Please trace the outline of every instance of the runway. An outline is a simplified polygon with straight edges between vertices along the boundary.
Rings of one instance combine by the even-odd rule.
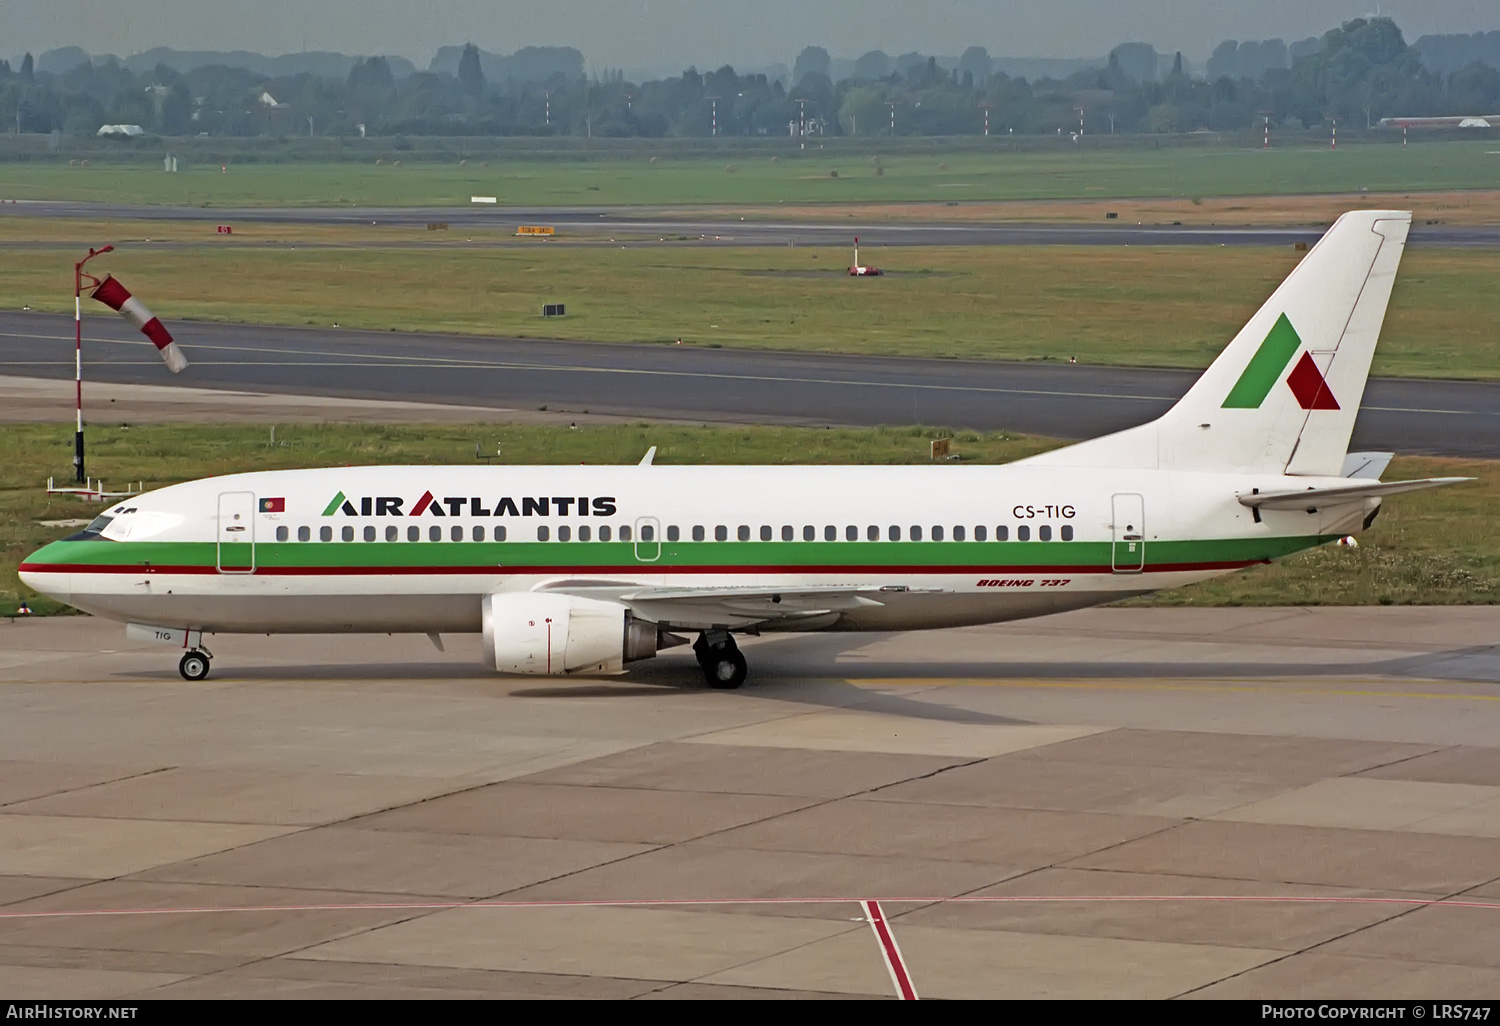
[[[704,213],[693,208],[583,207],[512,208],[495,206],[390,207],[274,207],[210,208],[32,201],[0,205],[0,216],[201,222],[205,223],[419,227],[441,221],[453,228],[497,229],[510,236],[518,225],[552,225],[561,238],[612,244],[661,243],[734,246],[847,245],[855,235],[870,246],[1229,245],[1285,246],[1316,243],[1325,229],[1313,226],[1138,225],[1115,221],[1097,224],[1035,223],[954,224],[843,220],[821,222],[746,220]],[[1413,225],[1409,246],[1443,248],[1494,248],[1500,245],[1500,226]],[[536,239],[511,240],[517,244],[536,245]]]
[[[673,346],[627,345],[191,323],[175,326],[192,365],[171,383],[185,386],[513,409],[706,422],[873,426],[921,424],[988,431],[1006,430],[1066,438],[1090,437],[1144,422],[1166,410],[1198,376],[1195,371],[821,355]],[[1500,384],[1373,378],[1368,387],[1352,441],[1355,448],[1474,457],[1500,457]],[[72,319],[56,315],[0,313],[0,375],[70,379],[74,372]],[[122,321],[91,317],[84,349],[86,381],[168,384],[155,351]]]
[[[708,692],[680,649],[610,681],[500,678],[482,668],[477,637],[449,636],[441,654],[420,637],[214,637],[214,676],[195,686],[177,677],[174,650],[125,640],[121,627],[80,616],[0,623],[0,986],[16,998],[515,997],[686,998],[896,997],[887,947],[869,920],[879,914],[919,998],[1489,999],[1500,986],[1500,611],[1493,607],[1363,609],[1101,609],[1003,626],[917,634],[746,639],[752,684],[736,692]]]

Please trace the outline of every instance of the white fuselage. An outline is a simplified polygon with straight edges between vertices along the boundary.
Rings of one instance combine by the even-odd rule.
[[[1280,475],[1020,466],[991,467],[674,467],[366,467],[239,474],[171,486],[115,505],[102,532],[51,544],[21,566],[27,584],[89,612],[123,621],[215,632],[467,632],[480,630],[484,595],[544,589],[565,581],[571,593],[610,599],[645,588],[859,588],[866,597],[816,615],[730,624],[768,630],[901,630],[987,623],[1057,612],[1190,583],[1275,558],[1358,529],[1366,505],[1258,514],[1236,501],[1239,493],[1288,487]],[[705,629],[704,616],[665,601],[635,611],[667,628]],[[1299,477],[1298,486],[1328,482]]]

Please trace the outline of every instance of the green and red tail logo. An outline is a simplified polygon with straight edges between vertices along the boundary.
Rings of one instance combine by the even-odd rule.
[[[1303,342],[1286,315],[1282,314],[1258,349],[1223,403],[1221,408],[1256,409],[1261,406],[1298,350],[1303,354],[1285,380],[1303,410],[1340,410],[1339,405],[1309,352],[1303,350]]]

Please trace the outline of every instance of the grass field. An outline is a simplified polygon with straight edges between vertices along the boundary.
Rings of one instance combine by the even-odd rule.
[[[122,246],[98,266],[116,273],[168,321],[191,353],[191,320],[647,342],[868,354],[1027,360],[1076,358],[1096,364],[1205,367],[1300,258],[1290,247],[935,247],[873,250],[866,257],[892,272],[880,279],[850,279],[843,271],[850,255],[840,248],[707,248],[654,244],[624,248],[537,243],[531,247],[466,245],[462,237],[417,248],[400,248],[401,239],[449,234],[410,230],[251,226],[238,235],[214,238],[211,225],[142,226],[124,222],[121,231],[155,239],[150,245],[99,232]],[[1481,379],[1500,379],[1500,290],[1500,252],[1416,249],[1405,258],[1374,367],[1375,374]],[[33,251],[0,250],[0,308],[70,311],[71,250],[41,246]],[[542,320],[541,306],[565,302],[567,318]],[[44,239],[58,222],[37,222],[32,235]],[[207,244],[168,247],[166,240],[206,240]],[[297,239],[315,239],[320,247],[293,248]],[[0,221],[11,232],[22,221]]]
[[[391,426],[341,425],[281,426],[272,448],[267,427],[157,426],[90,428],[91,468],[108,481],[145,480],[147,489],[218,473],[327,465],[474,462],[475,447],[515,464],[635,463],[649,445],[658,445],[658,464],[914,464],[928,461],[928,440],[942,433],[931,429],[826,430],[772,427],[697,428],[636,425],[582,427],[574,430],[534,426]],[[1358,550],[1323,549],[1149,600],[1194,605],[1259,604],[1486,603],[1500,601],[1500,536],[1492,527],[1493,510],[1500,505],[1500,462],[1398,458],[1387,477],[1463,475],[1481,479],[1471,484],[1392,498]],[[91,518],[98,509],[71,499],[47,496],[42,488],[48,475],[67,472],[73,435],[65,425],[24,425],[7,428],[6,459],[0,463],[0,615],[11,615],[22,596],[39,612],[57,612],[61,608],[22,589],[15,572],[20,559],[46,542],[76,530],[39,521]],[[1029,437],[959,433],[953,447],[969,463],[1002,463],[1047,449],[1056,443]]]
[[[962,152],[878,157],[814,151],[778,157],[750,152],[685,159],[665,155],[652,164],[648,155],[591,160],[544,159],[385,163],[296,163],[280,164],[196,165],[172,175],[162,172],[159,157],[136,165],[114,163],[69,167],[66,161],[0,164],[0,199],[41,199],[202,206],[468,205],[472,195],[495,196],[501,205],[797,204],[1135,197],[1206,197],[1372,191],[1387,192],[1493,188],[1500,184],[1500,155],[1493,140],[1395,145],[1351,145],[1335,150],[1304,146],[1263,150],[1234,147],[1095,149],[1087,145],[1043,152]]]

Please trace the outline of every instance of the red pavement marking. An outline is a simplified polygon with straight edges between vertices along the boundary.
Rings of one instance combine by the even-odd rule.
[[[887,968],[900,1000],[917,1000],[917,995],[894,935],[877,900],[865,900],[860,903],[877,939]]]

